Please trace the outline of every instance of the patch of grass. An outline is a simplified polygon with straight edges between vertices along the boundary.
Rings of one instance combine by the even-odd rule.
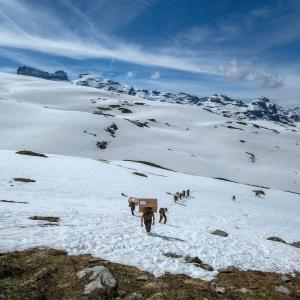
[[[228,272],[220,273],[214,281],[210,282],[192,278],[185,275],[167,275],[156,278],[152,275],[136,268],[94,258],[88,255],[69,256],[63,251],[51,249],[31,249],[27,251],[7,253],[0,255],[0,299],[11,300],[23,299],[28,300],[40,300],[44,299],[51,300],[80,300],[103,299],[107,300],[118,299],[186,300],[213,299],[300,299],[300,276],[298,272],[295,277],[290,276],[289,282],[283,282],[280,274],[251,271],[241,271],[234,269]],[[104,265],[117,280],[117,293],[102,295],[101,289],[95,290],[92,294],[83,296],[84,288],[88,281],[89,275],[80,280],[76,273],[86,267],[91,267],[96,265]],[[291,293],[289,297],[275,290],[275,286],[283,286],[289,289]],[[224,287],[225,294],[221,294],[216,291],[216,285]],[[244,288],[247,292],[241,293],[240,288]],[[137,280],[142,276],[147,278],[144,280]]]
[[[47,156],[43,154],[31,151],[26,150],[22,150],[15,153],[18,154],[23,155],[34,156],[47,158]]]

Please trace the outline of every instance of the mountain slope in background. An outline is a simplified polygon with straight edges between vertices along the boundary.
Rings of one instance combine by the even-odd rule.
[[[203,98],[185,93],[173,93],[144,90],[135,90],[131,85],[124,85],[114,81],[95,75],[82,74],[74,83],[78,85],[94,87],[103,90],[135,96],[149,100],[154,100],[172,103],[197,105],[224,116],[244,120],[270,120],[285,123],[300,122],[300,107],[280,106],[271,103],[269,99],[265,97],[261,97],[247,104],[237,99],[233,99],[224,95],[214,95],[210,97],[203,97]]]
[[[173,104],[156,101],[148,101],[142,98],[75,85],[68,83],[42,80],[32,77],[13,75],[2,73],[0,77],[0,101],[1,105],[0,118],[0,149],[14,150],[27,149],[55,154],[114,160],[129,160],[148,161],[179,172],[216,178],[221,178],[243,183],[258,185],[289,191],[300,192],[299,183],[300,148],[299,141],[300,132],[298,124],[293,126],[269,121],[237,121],[214,114],[197,106]]]

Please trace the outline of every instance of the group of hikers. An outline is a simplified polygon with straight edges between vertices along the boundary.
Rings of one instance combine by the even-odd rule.
[[[151,226],[154,226],[155,221],[155,217],[152,208],[148,207],[144,209],[141,219],[141,224],[142,228],[145,224],[146,231],[149,232],[151,231]],[[166,225],[167,219],[166,213],[168,213],[168,209],[163,207],[159,209],[159,213],[160,217],[159,219],[159,223],[163,223],[161,222],[164,221],[164,225],[165,223]],[[134,215],[135,208],[136,204],[134,202],[130,202],[129,205],[132,215]]]
[[[181,192],[175,192],[177,193],[173,194],[174,201],[175,203],[179,200],[177,199],[188,198],[190,195],[190,191],[188,188],[186,191],[184,190]]]
[[[151,207],[145,207],[142,214],[141,221],[141,227],[145,227],[145,228],[148,234],[151,231],[151,227],[154,226],[155,222],[155,218],[153,210]],[[158,212],[159,214],[159,223],[163,223],[166,224],[167,220],[167,216],[168,210],[167,208],[161,207]],[[179,200],[178,199],[186,198],[190,196],[190,190],[188,189],[186,190],[181,191],[183,192],[177,192],[173,195],[175,203]],[[129,199],[129,206],[131,210],[131,214],[134,215],[135,209],[135,208],[137,204],[135,201],[130,201]]]

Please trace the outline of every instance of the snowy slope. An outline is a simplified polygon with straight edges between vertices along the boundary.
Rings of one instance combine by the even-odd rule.
[[[59,82],[48,81],[31,77],[0,73],[0,149],[17,150],[25,149],[63,155],[120,160],[142,160],[158,164],[170,169],[189,174],[228,179],[234,181],[296,192],[300,192],[300,150],[300,128],[268,121],[246,122],[239,123],[212,113],[198,107],[149,101],[136,97]],[[114,123],[119,127],[114,137],[104,129]],[[100,141],[108,142],[106,149],[102,150],[95,145]],[[147,122],[147,127],[139,127],[129,121]],[[132,113],[126,113],[123,109],[129,109]],[[118,105],[121,107],[113,107],[109,105]]]
[[[299,195],[273,190],[266,190],[266,195],[262,198],[255,198],[251,187],[202,177],[173,172],[129,162],[112,161],[106,162],[89,159],[51,155],[47,158],[25,156],[2,150],[0,154],[0,172],[1,199],[26,202],[29,204],[0,202],[0,252],[39,246],[48,246],[63,249],[75,254],[88,253],[117,262],[132,265],[159,275],[165,272],[179,273],[210,280],[217,274],[218,269],[233,265],[242,269],[282,272],[300,271],[300,250],[289,245],[267,240],[269,236],[278,236],[290,243],[300,240]],[[169,207],[168,224],[156,224],[150,237],[140,226],[140,218],[130,214],[126,197],[121,196],[121,193],[134,196],[158,197],[160,207]],[[212,266],[215,271],[209,272],[186,263],[179,259],[164,257],[165,252],[196,256]],[[168,192],[173,192],[190,187],[192,197],[175,204]],[[60,226],[46,226],[47,222],[28,220],[33,215],[61,217]],[[11,181],[15,177],[22,177],[34,179],[35,183],[24,183]],[[216,229],[224,230],[230,235],[226,238],[210,234]],[[131,174],[135,171],[146,173],[148,177],[142,177]],[[237,198],[235,202],[230,199],[234,193]]]

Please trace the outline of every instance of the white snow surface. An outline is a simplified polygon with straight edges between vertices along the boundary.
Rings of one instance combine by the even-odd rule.
[[[300,126],[293,127],[268,121],[238,123],[237,121],[225,118],[194,106],[155,102],[136,97],[103,91],[88,87],[79,86],[64,82],[56,82],[32,77],[0,73],[0,149],[13,150],[25,149],[62,155],[119,160],[127,159],[149,161],[180,172],[216,178],[225,178],[233,181],[263,186],[287,191],[300,192]],[[113,116],[93,114],[101,111],[99,107],[108,109],[110,105],[118,105],[130,109],[133,113],[123,113],[116,107],[102,112]],[[114,122],[119,128],[114,139],[105,129]],[[140,128],[125,119],[147,122],[149,127]],[[108,141],[108,147],[104,150],[97,149],[96,141]],[[250,153],[254,154],[256,159],[254,163],[250,161]],[[258,124],[266,128],[255,128],[252,124]],[[146,105],[136,105],[136,102],[142,102]],[[155,118],[156,122],[148,121]],[[240,129],[228,128],[230,126]]]
[[[0,252],[25,249],[38,246],[63,249],[73,254],[89,253],[105,259],[138,267],[157,276],[167,272],[184,274],[209,280],[215,277],[218,269],[233,265],[242,269],[282,272],[300,271],[300,250],[289,245],[267,240],[269,236],[277,236],[289,243],[300,241],[300,195],[283,191],[300,192],[300,126],[293,127],[266,121],[241,123],[209,112],[197,107],[149,101],[135,97],[59,82],[54,82],[31,77],[0,73],[0,200],[25,201],[29,204],[0,202]],[[126,198],[120,194],[139,197],[158,197],[159,207],[167,207],[169,211],[167,225],[156,223],[150,236],[140,226],[140,215],[131,216]],[[213,267],[216,271],[209,272],[181,260],[164,256],[166,252],[198,257]],[[188,188],[192,191],[192,197],[175,204],[168,192],[172,193]],[[47,222],[29,220],[35,215],[60,217],[59,226],[44,226]],[[238,183],[252,184],[270,187],[263,198],[255,198],[253,191],[255,187]],[[31,157],[15,154],[19,150],[28,150],[46,153],[50,158]],[[169,171],[123,160],[146,161],[161,165],[177,172]],[[114,138],[105,129],[113,123],[119,126]],[[13,182],[14,177],[34,178],[34,183]],[[225,238],[210,234],[217,229],[224,230],[230,235]],[[147,122],[149,128],[137,126],[125,119]],[[125,113],[108,105],[118,105],[130,109],[133,113]],[[95,145],[99,141],[108,141],[107,149],[101,150]],[[148,177],[134,176],[133,171],[145,173]],[[213,179],[217,177],[240,182],[234,183]],[[255,161],[251,162],[251,154],[255,155]],[[232,195],[236,195],[236,201],[232,201]],[[94,114],[95,111],[109,115]],[[139,106],[136,102],[146,103]]]
[[[300,249],[288,245],[267,240],[271,236],[278,236],[289,242],[300,241],[299,195],[273,190],[265,190],[266,196],[262,198],[256,198],[250,186],[163,170],[132,162],[110,161],[106,162],[89,159],[51,155],[47,158],[25,156],[2,150],[0,154],[0,173],[1,199],[29,202],[28,204],[0,202],[0,252],[47,246],[66,250],[72,254],[90,253],[96,256],[116,262],[135,266],[158,276],[165,272],[184,273],[191,276],[210,280],[216,275],[218,269],[233,265],[242,269],[283,272],[300,271]],[[140,213],[131,216],[127,200],[122,194],[139,197],[158,197],[159,207],[168,207],[169,211],[167,225],[156,223],[150,236],[140,227]],[[164,257],[165,252],[196,256],[212,266],[217,271],[209,272],[186,263],[179,259]],[[32,215],[60,217],[59,226],[40,227],[49,222],[29,220]],[[168,193],[187,188],[191,190],[191,197],[175,204]],[[35,179],[35,183],[23,183],[11,181],[14,176]],[[210,234],[216,229],[222,229],[230,235],[226,238]],[[135,171],[142,172],[149,177],[142,177],[132,174]],[[236,194],[236,202],[231,200],[233,194]]]

